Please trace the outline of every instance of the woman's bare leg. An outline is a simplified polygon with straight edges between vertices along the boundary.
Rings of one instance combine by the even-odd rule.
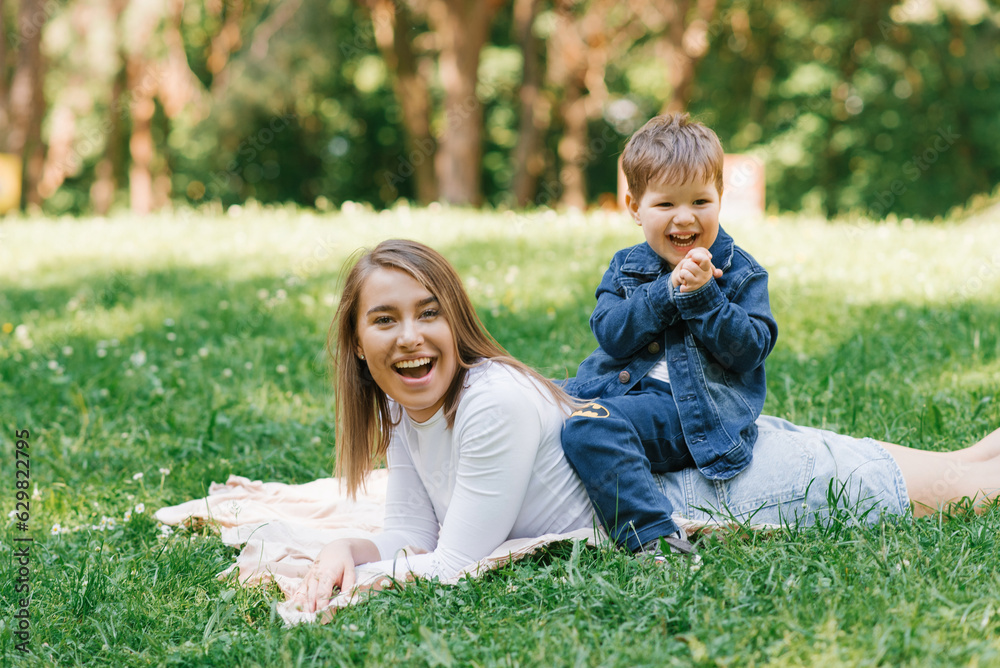
[[[950,504],[966,498],[972,498],[976,505],[981,505],[1000,494],[1000,451],[1000,429],[969,448],[949,453],[930,452],[887,443],[882,444],[899,465],[906,483],[915,516],[922,516],[936,512]],[[995,456],[986,457],[991,451]]]
[[[1000,457],[1000,428],[985,437],[981,440],[973,445],[963,449],[945,452],[931,451],[924,451],[946,459],[956,459],[968,462],[984,462],[996,457]],[[884,441],[879,441],[880,444],[887,445]]]
[[[978,462],[983,462],[1000,456],[1000,429],[997,429],[972,446],[947,454],[953,454],[967,461]]]

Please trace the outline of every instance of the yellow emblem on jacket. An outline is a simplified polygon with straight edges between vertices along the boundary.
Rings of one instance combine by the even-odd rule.
[[[605,418],[609,417],[610,413],[604,406],[596,403],[590,403],[570,414],[570,418],[575,417],[582,417]]]

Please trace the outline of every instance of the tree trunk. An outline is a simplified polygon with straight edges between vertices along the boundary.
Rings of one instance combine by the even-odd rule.
[[[659,44],[660,50],[668,66],[667,77],[670,88],[669,96],[663,106],[663,113],[678,113],[684,111],[689,104],[694,83],[697,65],[708,50],[708,29],[714,14],[717,0],[697,0],[695,17],[689,19],[691,0],[676,0],[661,4],[662,10],[668,18],[668,25]]]
[[[20,40],[17,50],[17,62],[7,97],[7,108],[5,129],[5,151],[17,155],[21,161],[24,176],[22,194],[23,204],[38,206],[41,202],[38,187],[44,162],[44,148],[41,138],[41,123],[46,109],[43,91],[44,65],[40,48],[42,30],[48,18],[48,13],[41,0],[22,0],[18,22]]]
[[[562,162],[560,173],[560,181],[563,189],[561,203],[564,207],[586,209],[586,183],[585,172],[587,156],[588,119],[585,99],[579,82],[574,80],[568,83],[564,92],[565,97],[561,109],[561,115],[565,123],[562,137],[558,145],[558,152]]]
[[[119,54],[119,70],[113,82],[111,100],[109,107],[107,126],[107,133],[103,156],[95,168],[96,179],[91,188],[90,195],[94,213],[103,216],[108,214],[113,203],[118,186],[124,176],[124,164],[122,146],[122,121],[128,112],[125,107],[128,103],[124,96],[127,85],[127,74],[124,65],[124,54]]]
[[[483,109],[476,92],[481,49],[488,35],[488,30],[498,6],[497,0],[433,0],[429,6],[429,20],[437,33],[441,47],[439,67],[442,84],[445,91],[444,110],[444,125],[439,137],[439,145],[435,160],[441,199],[449,203],[477,205],[481,203],[481,169]]]
[[[541,42],[533,33],[533,26],[541,5],[540,0],[515,0],[514,10],[515,40],[520,45],[523,56],[522,81],[519,94],[520,102],[520,117],[518,139],[513,155],[514,169],[512,188],[516,206],[524,208],[533,202],[537,188],[537,181],[546,166],[542,142],[544,133],[550,123],[549,108],[542,96],[542,72],[540,60]]]
[[[394,88],[396,99],[400,106],[406,135],[406,152],[403,165],[412,169],[418,202],[427,204],[437,199],[438,190],[434,166],[436,143],[431,132],[430,123],[431,104],[428,89],[428,83],[418,70],[418,62],[411,43],[412,20],[405,3],[389,0],[375,0],[369,3],[371,11],[376,42],[390,71],[394,73]]]
[[[154,146],[152,134],[152,120],[155,110],[154,94],[156,88],[150,87],[146,76],[148,63],[140,54],[134,54],[129,57],[127,65],[127,76],[131,109],[132,130],[129,145],[131,160],[129,175],[130,207],[133,213],[144,215],[152,211],[154,201],[152,167],[154,152]]]
[[[6,30],[4,0],[0,0],[0,129],[6,130],[7,126],[7,36]],[[4,148],[0,145],[0,149]]]

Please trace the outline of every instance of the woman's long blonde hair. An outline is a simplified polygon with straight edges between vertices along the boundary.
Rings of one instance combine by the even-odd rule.
[[[336,474],[345,480],[349,494],[354,497],[366,476],[385,455],[395,424],[391,415],[388,396],[375,384],[364,360],[359,359],[358,313],[362,288],[368,277],[377,269],[397,269],[409,274],[437,298],[442,313],[451,328],[458,352],[458,370],[445,395],[444,409],[448,426],[452,428],[468,369],[486,360],[500,361],[537,381],[550,395],[552,400],[569,408],[575,405],[575,401],[560,388],[537,372],[514,358],[488,333],[477,315],[456,271],[442,255],[428,246],[411,240],[394,239],[385,241],[362,253],[346,276],[339,306],[330,328],[327,347],[332,359],[336,396]]]

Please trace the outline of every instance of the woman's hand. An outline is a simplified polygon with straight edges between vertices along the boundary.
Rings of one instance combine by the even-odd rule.
[[[321,550],[314,563],[307,571],[300,586],[290,599],[295,606],[306,612],[315,612],[326,607],[333,595],[334,588],[338,588],[340,592],[351,592],[354,588],[356,580],[355,565],[378,560],[379,556],[378,550],[372,542],[364,539],[341,539],[329,543]]]

